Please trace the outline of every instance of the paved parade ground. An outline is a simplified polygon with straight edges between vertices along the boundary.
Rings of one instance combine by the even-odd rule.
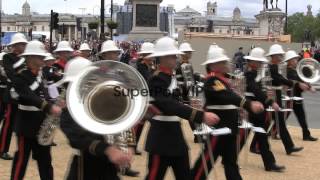
[[[300,128],[290,126],[289,130],[297,146],[304,146],[305,149],[302,152],[287,156],[282,145],[281,141],[275,140],[271,140],[272,149],[276,157],[278,164],[285,165],[287,169],[284,173],[272,173],[264,171],[262,161],[260,156],[250,153],[247,145],[242,153],[241,153],[239,162],[241,167],[241,174],[245,180],[307,180],[318,180],[320,176],[319,166],[320,168],[320,155],[319,151],[320,147],[320,142],[303,142]],[[58,132],[55,142],[59,145],[53,148],[53,161],[56,180],[63,180],[67,169],[70,158],[71,150],[65,138],[61,132]],[[306,96],[306,108],[309,119],[309,124],[314,128],[320,128],[319,117],[320,101],[319,94],[311,94]],[[135,156],[133,163],[133,169],[139,170],[141,174],[138,178],[132,178],[124,177],[125,180],[142,180],[146,172],[146,155],[145,151],[142,156]],[[186,139],[190,146],[191,162],[192,160],[192,164],[199,153],[200,146],[192,142],[193,139],[191,131],[187,123],[184,122],[182,125],[184,129]],[[9,180],[12,161],[6,161],[0,160],[0,180]],[[35,180],[39,179],[37,168],[35,161],[30,161],[29,164],[26,175],[26,180]],[[211,172],[210,177],[215,179],[224,180],[224,176],[223,169],[220,162],[219,162],[215,171]],[[320,129],[312,129],[312,135],[316,137],[320,137]],[[170,170],[166,177],[166,180],[170,180],[174,179]],[[294,125],[296,121],[295,118],[290,117],[289,124]],[[11,148],[10,152],[12,155],[15,148],[15,142]],[[139,145],[139,149],[143,149],[143,141],[141,141]],[[144,134],[148,128],[148,124],[144,130]]]

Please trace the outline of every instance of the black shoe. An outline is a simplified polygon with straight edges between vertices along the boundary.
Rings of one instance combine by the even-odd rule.
[[[135,155],[139,155],[138,156],[142,155],[142,153],[140,151],[136,150],[135,151]]]
[[[11,156],[7,153],[1,153],[0,158],[4,160],[13,160],[13,157]]]
[[[140,173],[140,172],[132,170],[133,169],[127,168],[125,171],[124,175],[126,176],[133,177],[138,177]]]
[[[277,172],[283,172],[285,170],[285,166],[280,166],[276,164],[274,164],[270,167],[266,167],[265,169],[266,171]]]
[[[256,154],[261,154],[260,151],[260,150],[252,148],[252,150],[250,147],[250,152]]]
[[[305,148],[301,147],[295,147],[291,148],[291,149],[287,151],[287,155],[290,155],[292,153],[301,151]]]
[[[303,140],[306,141],[317,141],[318,139],[319,138],[315,138],[310,135],[311,136],[305,137],[303,137]]]

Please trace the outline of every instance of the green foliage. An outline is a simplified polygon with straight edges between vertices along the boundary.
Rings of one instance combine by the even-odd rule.
[[[309,30],[311,31],[311,39],[312,41],[316,40],[320,38],[320,12],[316,17],[312,16],[307,16],[303,14],[305,13],[296,13],[288,17],[288,33],[292,35],[292,38],[293,42],[303,42],[305,39],[305,32]]]
[[[118,23],[110,20],[108,21],[107,22],[107,26],[111,29],[116,29],[118,27]]]
[[[99,22],[95,21],[96,22],[92,22],[88,23],[89,30],[90,29],[97,29],[99,26]]]

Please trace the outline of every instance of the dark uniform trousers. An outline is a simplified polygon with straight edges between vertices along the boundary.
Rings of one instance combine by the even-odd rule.
[[[183,135],[180,119],[185,119],[197,123],[201,123],[203,119],[203,112],[192,108],[180,102],[180,95],[178,87],[172,71],[161,67],[159,67],[159,71],[155,73],[153,77],[149,81],[149,86],[150,94],[155,99],[151,103],[158,109],[161,111],[161,115],[153,117],[150,121],[150,128],[148,132],[145,146],[145,150],[149,153],[148,160],[148,173],[145,178],[147,180],[162,180],[168,167],[172,167],[176,179],[181,180],[190,180],[190,168],[188,151],[188,147]]]
[[[255,70],[247,69],[249,70],[245,73],[247,86],[246,88],[247,92],[253,94],[247,97],[251,99],[251,100],[255,100],[260,102],[265,105],[263,106],[266,108],[272,105],[274,101],[268,97],[266,93],[263,89],[261,81],[257,81],[256,78],[258,76],[258,72]],[[263,133],[255,132],[250,148],[252,150],[260,151],[260,152],[264,165],[265,168],[269,168],[275,164],[275,158],[273,154],[270,149],[268,138],[267,134]],[[259,127],[264,129],[265,130],[266,130],[268,126],[267,119],[267,113],[265,110],[264,112],[257,114],[255,114],[251,112],[249,112],[248,116],[249,120],[255,127]]]
[[[256,142],[257,143],[259,147],[257,148],[261,151],[260,152],[264,165],[264,167],[267,168],[275,164],[276,163],[275,158],[272,152],[271,152],[267,134],[255,132],[251,145],[257,145],[253,142]],[[264,120],[266,116],[266,113],[265,112],[258,114],[254,114],[250,113],[249,116],[250,123],[251,121],[255,127],[260,127],[266,129],[265,122]]]
[[[293,101],[293,107],[292,107],[298,121],[298,122],[302,129],[303,137],[305,138],[310,136],[310,131],[309,131],[306,117],[303,100],[299,101]],[[288,68],[287,71],[287,75],[289,79],[294,80],[301,82],[303,82],[298,75],[296,69]],[[302,97],[302,95],[303,91],[300,88],[296,87],[293,90],[293,95],[297,97]],[[289,113],[288,116],[289,118]]]
[[[37,162],[38,167],[41,180],[53,180],[53,168],[51,164],[52,161],[51,156],[51,147],[49,146],[45,146],[39,145],[36,138],[30,138],[23,136],[18,136],[18,150],[15,154],[12,169],[11,180],[22,180],[24,177],[31,151],[33,152],[33,157]]]
[[[11,82],[14,81],[17,76],[17,72],[21,70],[24,66],[24,60],[12,53],[9,53],[3,56],[3,66],[8,80],[6,80],[7,85],[7,87],[3,93],[2,103],[6,104],[7,105],[0,108],[5,108],[4,113],[4,120],[0,135],[0,153],[6,153],[10,150],[9,149],[11,142],[12,133],[14,128],[14,125],[16,120],[17,104],[16,100],[12,99],[11,94],[10,96],[10,91],[12,87],[12,83]],[[8,82],[10,79],[10,83]]]
[[[285,120],[284,113],[282,112],[274,112],[278,114],[276,119],[275,113],[273,119],[275,119],[275,123],[276,121],[275,127],[278,127],[279,134],[285,148],[286,152],[289,152],[294,146],[294,144],[287,128]],[[297,84],[293,81],[289,80],[285,78],[279,73],[278,69],[278,65],[274,64],[273,65],[269,65],[270,70],[272,79],[272,85],[277,87],[282,86],[282,87],[285,85],[291,88],[296,88]],[[276,90],[276,101],[281,108],[283,108],[282,99],[282,90]]]
[[[232,133],[229,135],[225,135],[217,137],[211,137],[210,144],[206,144],[206,147],[204,151],[205,159],[207,163],[208,170],[210,171],[212,167],[213,162],[211,161],[209,152],[208,151],[210,146],[211,146],[213,158],[216,160],[218,156],[222,156],[222,161],[224,165],[225,171],[225,175],[227,180],[241,180],[242,178],[240,174],[239,169],[237,162],[238,151],[241,143],[243,145],[245,141],[244,134],[238,138],[238,126],[239,112],[237,107],[242,107],[246,109],[246,110],[250,110],[250,103],[251,101],[241,97],[234,92],[233,91],[228,79],[224,76],[218,75],[217,77],[215,73],[211,73],[208,78],[206,82],[204,87],[205,91],[206,103],[205,107],[210,111],[216,113],[221,119],[219,123],[213,127],[218,128],[222,128],[227,127],[231,129]],[[192,178],[198,180],[203,180],[207,178],[206,176],[205,169],[203,162],[203,157],[204,156],[200,155],[192,169]]]
[[[30,154],[32,152],[33,159],[37,161],[40,178],[42,180],[53,180],[53,168],[51,164],[51,150],[50,146],[43,146],[38,143],[37,136],[44,119],[45,119],[47,114],[52,105],[45,101],[44,91],[44,87],[41,78],[41,72],[37,75],[33,74],[29,69],[26,69],[21,71],[15,81],[13,82],[13,86],[19,96],[18,104],[17,119],[15,125],[15,131],[18,138],[18,148],[15,154],[14,159],[12,166],[11,176],[11,180],[22,180],[24,177]]]
[[[205,146],[204,155],[206,162],[206,168],[207,166],[209,173],[212,168],[213,162],[211,162],[209,149],[208,146],[210,145],[212,150],[214,161],[216,161],[219,156],[222,156],[222,161],[224,165],[225,175],[227,180],[242,180],[241,176],[239,172],[239,168],[237,164],[237,136],[235,135],[225,135],[223,136],[211,136],[210,139],[210,144],[206,143]],[[200,155],[198,159],[196,161],[191,171],[193,180],[205,180],[207,179],[204,165],[202,155]]]

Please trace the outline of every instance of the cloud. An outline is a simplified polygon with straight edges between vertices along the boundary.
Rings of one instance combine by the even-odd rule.
[[[86,13],[93,13],[98,14],[99,10],[98,6],[100,6],[100,0],[35,0],[27,0],[31,7],[31,11],[36,12],[49,14],[51,9],[58,12],[63,13],[65,12],[79,14],[83,14],[79,8],[86,8]],[[262,4],[263,0],[215,0],[218,4],[218,14],[222,16],[232,16],[233,9],[238,6],[241,10],[243,16],[248,17],[252,17],[260,12],[263,8]],[[198,11],[202,13],[206,10],[206,4],[209,0],[163,0],[161,5],[165,6],[169,4],[174,4],[176,9],[176,10],[180,10],[188,5]],[[290,15],[296,12],[306,12],[308,3],[313,5],[313,11],[314,15],[318,13],[320,8],[319,0],[295,0],[297,1],[290,0],[288,6]],[[3,0],[2,8],[5,13],[13,14],[14,13],[21,13],[21,8],[25,0]],[[285,0],[279,0],[279,7],[284,10],[285,8]],[[123,4],[125,0],[114,0],[114,3]],[[110,4],[110,0],[105,0],[106,5]]]

